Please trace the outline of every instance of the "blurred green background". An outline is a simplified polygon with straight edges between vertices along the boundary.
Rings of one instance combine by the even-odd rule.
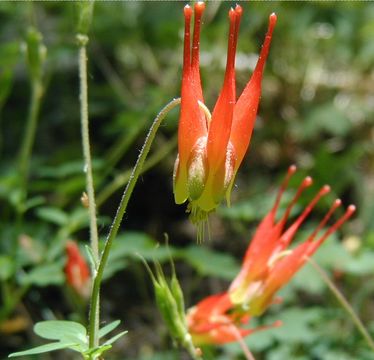
[[[341,197],[345,205],[353,202],[358,208],[356,216],[319,250],[315,260],[326,269],[372,333],[374,327],[374,3],[365,2],[240,2],[244,9],[237,53],[237,86],[239,94],[248,80],[255,64],[266,30],[269,13],[277,12],[278,20],[263,80],[262,100],[249,152],[239,172],[230,209],[224,205],[210,219],[211,239],[197,247],[195,229],[188,221],[184,207],[173,204],[172,171],[176,154],[177,110],[173,110],[159,132],[143,174],[136,188],[109,263],[102,299],[102,318],[105,323],[118,318],[129,332],[105,358],[148,360],[188,359],[183,352],[174,348],[156,308],[149,278],[135,253],[141,253],[147,260],[158,259],[168,268],[168,256],[164,245],[164,233],[168,234],[188,307],[210,294],[225,290],[237,272],[250,237],[262,216],[270,209],[277,188],[289,165],[295,163],[300,169],[291,184],[294,188],[307,173],[314,178],[314,191],[327,182],[334,190],[314,212],[299,234],[299,240],[319,221],[335,197]],[[78,240],[82,246],[88,243],[88,217],[80,201],[85,184],[80,135],[78,66],[78,52],[75,40],[77,11],[75,2],[0,2],[0,225],[1,334],[0,356],[42,343],[31,332],[33,322],[50,319],[85,320],[85,302],[75,297],[66,286],[62,269],[65,261],[64,246],[67,239]],[[105,237],[131,169],[142,145],[147,130],[159,110],[171,99],[179,96],[183,45],[183,2],[136,2],[97,2],[95,7],[88,48],[89,76],[89,106],[94,173],[98,206],[100,236]],[[284,326],[251,336],[246,341],[258,360],[308,359],[335,360],[374,358],[349,318],[312,268],[308,264],[282,292],[283,304],[272,307],[267,314],[252,323],[269,324],[278,319],[283,320]],[[18,156],[24,134],[30,99],[30,81],[25,50],[25,41],[29,27],[35,27],[42,35],[48,53],[43,68],[43,95],[31,160],[25,213],[19,216],[20,190]],[[206,103],[212,109],[223,81],[228,29],[227,10],[235,3],[213,1],[207,3],[201,38],[201,72]],[[206,359],[244,359],[239,346],[234,344],[215,349],[205,349]],[[74,359],[74,354],[57,352],[29,359]],[[306,204],[314,192],[309,189],[299,204]]]

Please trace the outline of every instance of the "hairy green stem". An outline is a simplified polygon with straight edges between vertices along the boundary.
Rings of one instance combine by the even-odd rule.
[[[22,193],[20,204],[19,212],[22,213],[25,211],[25,203],[27,195],[27,186],[29,173],[30,161],[32,150],[35,140],[36,131],[37,127],[40,108],[41,101],[43,93],[43,88],[41,79],[33,79],[31,86],[31,97],[27,121],[23,141],[20,150],[19,156],[19,160],[20,182]]]
[[[97,226],[96,209],[94,189],[92,170],[92,162],[90,150],[89,131],[88,102],[87,71],[87,60],[86,45],[88,41],[88,37],[85,35],[78,34],[77,38],[79,42],[79,68],[80,90],[80,104],[81,126],[82,141],[84,160],[84,171],[86,175],[86,185],[88,200],[88,206],[90,221],[90,238],[92,251],[95,262],[97,264],[99,255],[98,248],[98,235]]]
[[[101,282],[110,251],[113,241],[117,234],[123,217],[126,211],[128,203],[141,172],[142,167],[147,156],[158,129],[160,125],[168,113],[180,103],[180,98],[177,98],[168,103],[160,112],[155,119],[149,131],[136,163],[133,169],[129,180],[125,189],[105,243],[103,251],[100,260],[97,272],[94,278],[91,299],[91,303],[89,317],[89,346],[94,348],[96,333],[95,325],[97,321],[97,316],[99,304],[99,299]]]
[[[86,47],[88,40],[88,35],[77,34],[77,38],[79,46],[79,69],[80,91],[80,103],[81,125],[82,144],[84,160],[84,171],[86,175],[86,187],[88,199],[88,208],[90,223],[90,240],[92,253],[94,262],[93,277],[95,277],[95,273],[97,269],[99,258],[97,220],[94,187],[92,171],[92,162],[90,149],[89,132],[88,101],[87,70],[87,58]],[[92,340],[90,336],[90,343],[91,347],[97,347],[99,344],[98,333],[99,329],[100,307],[96,305],[95,310],[94,322],[91,330]],[[96,300],[99,304],[99,299]]]
[[[359,331],[366,341],[369,347],[374,351],[374,342],[373,340],[360,319],[344,296],[331,280],[324,270],[311,258],[307,257],[307,260],[314,268],[319,274],[324,281],[335,296],[341,305],[346,311]]]

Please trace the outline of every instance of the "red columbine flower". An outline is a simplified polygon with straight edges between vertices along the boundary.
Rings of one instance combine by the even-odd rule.
[[[66,277],[67,283],[79,294],[83,297],[88,297],[90,289],[90,273],[89,268],[83,256],[82,256],[76,243],[72,241],[68,241],[66,245],[67,259],[64,270]]]
[[[321,235],[318,235],[336,209],[342,204],[340,199],[335,200],[328,212],[307,240],[292,249],[287,249],[304,220],[310,213],[321,197],[327,194],[330,190],[330,186],[324,185],[297,219],[286,229],[286,223],[292,208],[305,188],[312,184],[312,179],[308,176],[302,182],[296,194],[279,221],[275,220],[276,214],[282,195],[286,188],[290,178],[296,170],[296,166],[290,166],[288,174],[281,187],[274,205],[270,212],[264,218],[257,229],[245,255],[241,271],[230,286],[229,292],[231,301],[244,309],[253,316],[262,314],[273,301],[275,293],[290,280],[293,276],[304,264],[308,257],[312,256],[325,239],[339,228],[355,211],[355,206],[350,205],[342,216]]]
[[[174,191],[176,203],[180,204],[188,200],[191,213],[191,218],[193,222],[205,219],[208,213],[215,209],[224,197],[229,201],[230,193],[236,173],[248,148],[255,120],[261,93],[261,83],[264,66],[267,57],[276,20],[276,14],[270,15],[268,31],[256,66],[251,78],[238,100],[236,100],[235,77],[235,55],[240,21],[243,9],[238,5],[229,11],[230,28],[229,33],[226,69],[223,86],[211,117],[204,104],[199,69],[199,47],[201,18],[206,5],[199,1],[194,7],[194,29],[191,48],[190,24],[192,15],[192,8],[187,5],[184,9],[185,24],[184,41],[184,53],[181,98],[181,110],[178,134],[178,156],[175,164],[174,177]]]
[[[305,219],[310,213],[321,197],[327,194],[330,190],[329,186],[324,186],[317,194],[296,220],[286,229],[286,222],[293,207],[304,190],[313,183],[309,176],[302,182],[296,194],[279,221],[274,220],[282,196],[292,175],[296,170],[296,166],[290,166],[288,174],[279,192],[273,207],[260,224],[245,255],[241,271],[232,283],[228,291],[224,293],[210,296],[204,299],[188,311],[187,318],[188,328],[195,345],[210,344],[221,344],[240,340],[255,331],[262,330],[269,327],[282,325],[279,321],[269,326],[251,329],[246,327],[251,317],[261,315],[274,300],[274,295],[281,287],[287,283],[306,261],[308,256],[312,256],[325,239],[339,228],[355,212],[355,207],[351,204],[342,216],[319,237],[319,233],[326,224],[334,212],[342,203],[339,199],[335,201],[325,216],[307,240],[292,249],[287,248]]]

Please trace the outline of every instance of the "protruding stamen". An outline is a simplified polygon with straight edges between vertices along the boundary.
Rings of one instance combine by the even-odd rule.
[[[279,206],[280,201],[282,196],[286,189],[288,185],[289,181],[293,175],[297,170],[297,169],[296,165],[292,164],[294,165],[289,166],[287,174],[282,184],[279,189],[276,200],[273,207],[271,211],[275,217],[275,214]]]
[[[198,70],[199,68],[199,55],[200,35],[201,21],[202,15],[205,9],[205,3],[203,2],[197,2],[194,7],[194,30],[193,37],[192,50],[192,54],[191,65],[193,69]]]
[[[187,4],[184,8],[185,27],[184,32],[184,45],[183,66],[183,75],[187,74],[188,73],[190,69],[191,57],[191,53],[190,32],[190,25],[192,13],[192,8],[188,5]]]
[[[353,205],[349,205],[347,209],[343,215],[327,230],[326,231],[317,241],[312,243],[313,246],[311,246],[308,252],[308,256],[312,255],[315,251],[321,244],[324,240],[342,226],[353,214],[356,210],[356,207]]]
[[[319,224],[317,227],[309,237],[307,241],[312,242],[321,229],[323,228],[332,215],[339,206],[341,206],[342,202],[340,199],[336,199],[333,204],[330,208],[328,212],[323,219]]]
[[[286,222],[293,207],[301,195],[304,190],[308,187],[311,186],[313,182],[312,178],[308,176],[308,177],[305,178],[299,187],[297,191],[297,192],[287,208],[285,213],[281,220],[281,222]]]

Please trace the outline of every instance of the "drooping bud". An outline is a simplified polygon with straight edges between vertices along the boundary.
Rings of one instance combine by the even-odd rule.
[[[78,245],[73,241],[69,240],[66,245],[67,260],[65,266],[64,270],[66,277],[67,282],[75,291],[77,293],[84,298],[88,298],[90,291],[90,273],[88,265],[85,259],[81,254]]]

